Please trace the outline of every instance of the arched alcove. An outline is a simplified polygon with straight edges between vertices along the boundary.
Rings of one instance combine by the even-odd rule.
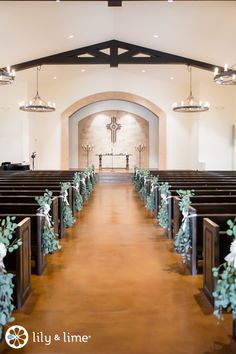
[[[93,103],[102,101],[115,100],[119,100],[134,103],[143,107],[147,109],[157,117],[158,121],[158,129],[157,133],[158,147],[158,151],[159,169],[165,169],[166,165],[166,116],[164,112],[156,105],[150,101],[140,96],[135,95],[130,93],[122,92],[104,92],[91,95],[77,101],[70,106],[63,112],[61,116],[62,128],[62,135],[61,140],[62,144],[61,163],[61,169],[69,169],[69,119],[74,113],[87,106]]]

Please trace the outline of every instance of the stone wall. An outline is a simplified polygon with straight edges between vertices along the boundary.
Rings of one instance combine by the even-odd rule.
[[[148,167],[149,147],[149,123],[144,119],[134,114],[132,114],[122,111],[114,111],[110,110],[91,115],[78,122],[78,155],[79,167],[86,167],[86,153],[82,148],[82,144],[91,144],[94,146],[93,150],[89,155],[89,164],[94,164],[98,169],[98,158],[97,154],[113,153],[114,154],[126,153],[131,154],[130,159],[130,168],[138,164],[138,153],[135,149],[136,144],[144,144],[146,148],[142,154],[141,167]],[[125,156],[103,156],[103,167],[108,168],[112,167],[117,168],[125,168]],[[111,141],[111,131],[105,126],[111,122],[111,117],[116,117],[118,124],[121,124],[121,129],[118,130],[116,134],[116,141],[113,145]]]

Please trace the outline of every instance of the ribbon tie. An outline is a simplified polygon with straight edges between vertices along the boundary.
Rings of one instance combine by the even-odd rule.
[[[7,251],[6,246],[2,243],[0,243],[0,270],[1,270],[5,269],[4,262],[3,264],[3,259],[4,259],[7,253]]]
[[[236,267],[236,240],[234,240],[231,244],[230,248],[230,252],[225,258],[226,262],[227,261],[229,265],[232,265],[235,269]]]

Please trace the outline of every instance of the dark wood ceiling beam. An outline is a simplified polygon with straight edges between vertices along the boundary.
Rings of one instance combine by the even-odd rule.
[[[12,68],[18,71],[23,70],[42,65],[56,65],[95,64],[107,64],[114,68],[121,64],[174,64],[172,65],[178,64],[187,65],[201,69],[212,71],[214,71],[216,65],[164,52],[120,41],[114,40],[104,42],[53,55],[13,65]],[[125,50],[125,52],[119,54],[119,50]]]
[[[108,7],[121,7],[122,5],[122,1],[118,0],[109,0],[108,3]]]

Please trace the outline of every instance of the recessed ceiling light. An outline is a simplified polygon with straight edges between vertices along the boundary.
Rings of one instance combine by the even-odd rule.
[[[52,78],[55,80],[58,78],[55,76]]]
[[[157,38],[159,38],[159,36],[160,35],[156,34],[152,37]]]
[[[175,1],[173,0],[166,0],[171,3]]]
[[[170,80],[174,80],[174,77],[172,76],[171,75]]]
[[[74,38],[74,37],[73,33],[72,35],[69,35],[68,38],[70,39]]]
[[[59,1],[61,0],[56,0],[57,3],[61,2]]]
[[[147,71],[143,69],[141,72],[144,73]]]
[[[81,69],[81,71],[83,74],[86,70],[85,69]]]

